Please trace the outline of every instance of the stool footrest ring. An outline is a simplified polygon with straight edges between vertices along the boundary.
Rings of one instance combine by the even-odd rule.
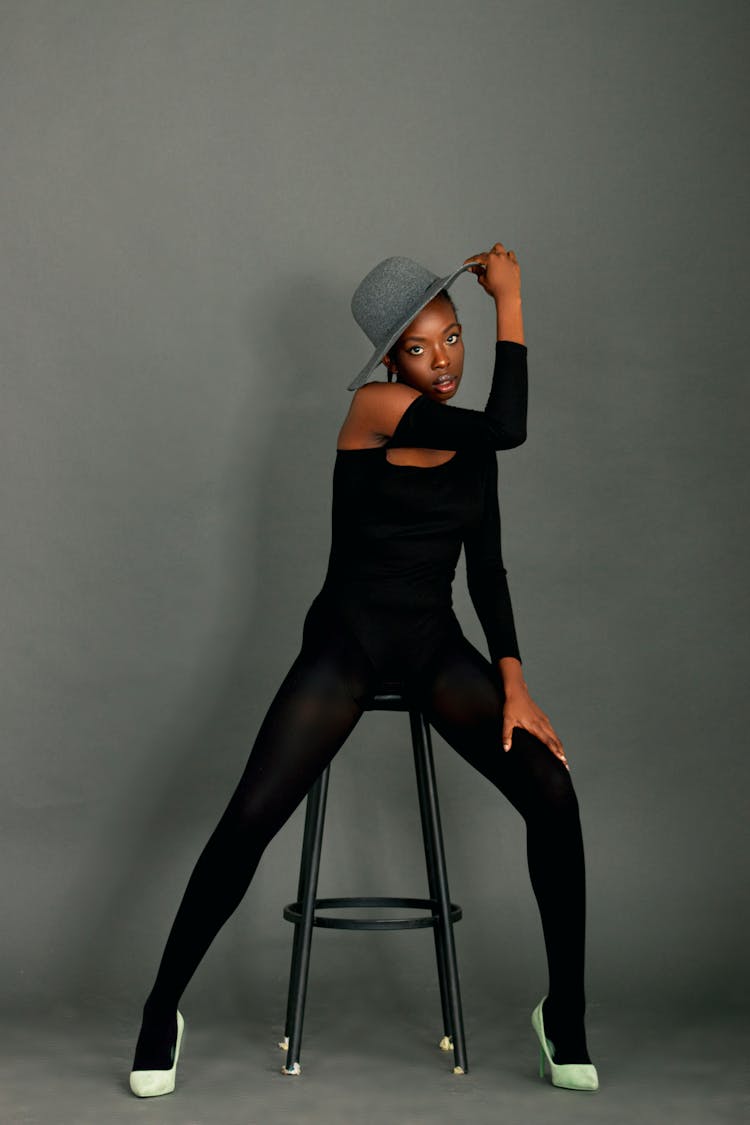
[[[313,925],[322,928],[357,930],[390,930],[435,927],[439,924],[438,903],[433,899],[380,896],[315,898]],[[349,918],[341,916],[319,916],[316,911],[345,908],[382,908],[386,907],[423,910],[430,913],[403,918]],[[299,901],[285,905],[282,917],[298,926],[302,920],[302,903]],[[455,922],[462,918],[462,908],[458,904],[450,903],[450,921]]]

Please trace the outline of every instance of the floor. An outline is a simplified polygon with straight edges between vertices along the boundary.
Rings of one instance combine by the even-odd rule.
[[[750,1121],[747,1075],[747,1023],[741,1011],[690,1018],[677,1027],[670,1011],[606,1010],[589,1005],[587,1024],[590,1049],[599,1072],[600,1090],[590,1093],[559,1090],[537,1076],[535,1043],[525,1007],[473,1010],[466,1024],[469,1074],[453,1076],[451,1055],[437,1049],[440,1029],[425,1026],[425,1009],[389,1010],[387,997],[367,1023],[355,998],[318,998],[306,1014],[299,1077],[284,1076],[280,1069],[286,1055],[275,1045],[283,1030],[268,1009],[247,1017],[199,1014],[187,1003],[181,1005],[186,1025],[174,1094],[139,1100],[129,1091],[128,1078],[139,1012],[119,1013],[110,1018],[59,1011],[0,1025],[3,1047],[0,1095],[0,1119],[4,1125],[115,1125],[136,1121],[207,1125],[273,1125],[300,1120],[328,1125],[491,1123],[654,1125],[676,1120],[682,1125],[715,1125]]]

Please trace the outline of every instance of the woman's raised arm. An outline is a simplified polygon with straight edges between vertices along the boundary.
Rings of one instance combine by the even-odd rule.
[[[439,402],[403,384],[369,384],[356,392],[362,425],[372,433],[387,438],[385,445],[452,450],[485,446],[497,450],[517,447],[525,441],[528,398],[527,353],[526,345],[499,339],[496,343],[491,389],[484,410],[465,408]]]
[[[358,428],[385,442],[388,446],[415,447],[450,450],[482,446],[497,450],[514,448],[525,442],[528,397],[527,351],[524,336],[519,265],[515,254],[497,241],[490,251],[472,255],[466,260],[480,285],[496,304],[497,334],[491,388],[484,410],[455,407],[423,394],[407,383],[390,384],[374,383],[358,389],[351,412],[359,418]]]

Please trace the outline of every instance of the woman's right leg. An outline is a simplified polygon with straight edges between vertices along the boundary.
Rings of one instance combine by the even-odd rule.
[[[449,745],[502,792],[525,819],[528,868],[540,912],[549,968],[549,983],[544,1004],[544,1024],[555,1046],[555,1063],[590,1063],[584,1025],[585,1002],[584,971],[586,895],[584,853],[578,802],[570,773],[542,740],[520,726],[513,729],[511,750],[504,752],[501,742],[504,696],[501,678],[487,658],[464,637],[442,643],[432,663],[422,674],[420,689],[427,719]],[[494,859],[485,862],[494,872]]]
[[[132,1069],[170,1069],[176,1035],[176,1010],[182,993],[216,934],[242,900],[266,846],[288,819],[347,738],[363,713],[362,701],[373,681],[373,666],[354,637],[336,620],[329,620],[327,629],[316,628],[307,633],[297,656],[272,701],[260,727],[242,776],[225,810],[195,865],[169,934],[152,990],[146,1001]]]

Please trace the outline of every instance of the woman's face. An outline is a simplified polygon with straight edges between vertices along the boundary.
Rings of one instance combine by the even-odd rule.
[[[382,361],[390,371],[396,371],[398,380],[437,400],[449,399],[455,394],[462,376],[464,356],[462,330],[450,300],[439,294],[418,314]]]

